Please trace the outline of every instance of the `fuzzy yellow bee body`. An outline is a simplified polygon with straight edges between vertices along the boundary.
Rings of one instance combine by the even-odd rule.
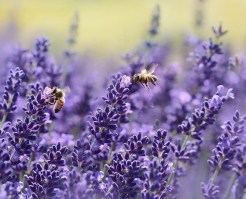
[[[143,85],[144,86],[146,86],[149,90],[150,88],[148,84],[148,82],[152,83],[153,85],[157,85],[157,80],[158,80],[157,76],[156,76],[152,74],[155,70],[155,67],[153,67],[149,70],[144,69],[139,73],[134,75],[133,78],[133,83],[139,83]]]
[[[61,97],[63,98],[58,98],[60,99],[56,100],[54,107],[54,112],[57,113],[60,111],[65,103],[65,97]]]
[[[71,90],[67,87],[63,89],[61,89],[57,87],[53,87],[52,89],[48,87],[46,87],[44,91],[45,94],[49,96],[46,102],[48,104],[54,104],[54,108],[53,109],[55,113],[57,113],[61,110],[65,103],[65,94],[69,92]]]

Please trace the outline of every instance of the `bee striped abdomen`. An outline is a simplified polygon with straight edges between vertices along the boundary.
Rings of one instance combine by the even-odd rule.
[[[65,102],[65,98],[60,98],[62,99],[57,100],[54,106],[54,112],[57,113],[61,110]]]
[[[44,92],[43,92],[45,96],[45,104],[50,105],[54,105],[53,111],[56,113],[57,113],[61,110],[64,105],[65,101],[65,94],[69,92],[70,91],[69,87],[65,87],[64,89],[60,89],[57,87],[53,87],[52,89],[48,87],[45,87]]]

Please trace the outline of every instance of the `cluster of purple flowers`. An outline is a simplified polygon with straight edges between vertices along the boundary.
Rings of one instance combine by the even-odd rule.
[[[246,133],[244,128],[246,117],[241,115],[237,109],[242,113],[246,111],[246,101],[245,78],[246,64],[244,60],[233,56],[228,49],[223,46],[223,36],[227,33],[221,26],[213,29],[213,36],[207,40],[200,38],[184,38],[184,54],[186,58],[179,64],[171,64],[167,62],[172,50],[170,43],[155,42],[159,32],[160,8],[158,5],[154,11],[149,32],[150,39],[125,57],[126,64],[107,80],[107,86],[99,93],[97,82],[88,81],[91,74],[85,70],[84,62],[78,62],[75,54],[68,51],[64,54],[62,65],[57,64],[49,53],[49,41],[45,38],[37,39],[34,49],[15,48],[6,61],[6,83],[1,83],[2,93],[2,100],[0,104],[0,198],[33,199],[49,199],[53,198],[66,199],[102,198],[123,199],[127,198],[162,199],[183,198],[234,199],[242,199],[246,197]],[[46,87],[63,89],[67,85],[71,91],[65,97],[66,101],[59,113],[54,113],[52,105],[48,103],[49,97],[44,91]],[[140,73],[144,69],[149,70],[155,64],[159,65],[154,73],[158,78],[157,84],[148,89],[132,80],[133,75]],[[78,18],[76,14],[72,34],[75,38]],[[77,40],[72,37],[71,46]],[[104,97],[98,100],[99,95]]]

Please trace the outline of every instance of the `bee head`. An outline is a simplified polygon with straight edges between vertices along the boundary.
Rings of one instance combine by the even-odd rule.
[[[64,95],[65,94],[61,91],[57,91],[55,95],[57,99],[58,98],[59,99],[63,97]]]
[[[53,87],[52,92],[52,94],[56,94],[58,90],[58,88],[57,87]]]
[[[139,82],[140,78],[140,75],[139,74],[135,74],[133,77],[133,82],[135,83]]]

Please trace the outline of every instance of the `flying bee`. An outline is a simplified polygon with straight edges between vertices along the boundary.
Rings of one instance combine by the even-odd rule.
[[[66,87],[63,89],[61,89],[57,87],[53,87],[52,89],[48,87],[46,87],[44,91],[44,94],[48,97],[46,101],[47,104],[54,105],[54,107],[53,109],[55,113],[58,113],[62,108],[65,103],[65,95],[71,90],[67,87]]]
[[[157,83],[156,83],[158,79],[157,76],[153,75],[152,72],[153,74],[157,65],[154,65],[154,66],[149,69],[150,70],[144,69],[139,73],[138,74],[134,74],[133,79],[133,83],[140,83],[144,86],[146,86],[149,90],[150,88],[148,84],[148,82],[150,82],[154,85],[157,85]]]

